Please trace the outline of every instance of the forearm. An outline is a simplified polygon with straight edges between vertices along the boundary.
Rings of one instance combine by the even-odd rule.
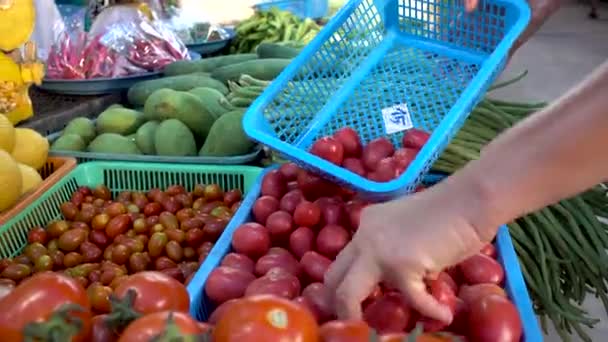
[[[579,85],[546,109],[530,117],[502,134],[485,148],[480,159],[470,163],[446,182],[446,188],[453,188],[446,193],[467,194],[465,200],[470,199],[471,217],[481,236],[486,239],[493,237],[497,226],[508,222],[522,215],[583,191],[608,178],[608,157],[604,156],[608,144],[608,62],[606,62]]]

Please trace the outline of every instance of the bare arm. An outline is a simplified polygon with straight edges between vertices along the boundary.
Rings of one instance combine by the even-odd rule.
[[[474,192],[473,196],[478,202],[476,211],[468,214],[483,240],[489,240],[494,236],[496,227],[522,215],[581,192],[608,178],[608,158],[605,154],[608,143],[608,62],[605,62],[580,84],[546,109],[530,117],[504,133],[487,146],[479,160],[472,162],[446,182],[446,187],[456,188],[466,193]],[[480,207],[484,213],[478,213]]]

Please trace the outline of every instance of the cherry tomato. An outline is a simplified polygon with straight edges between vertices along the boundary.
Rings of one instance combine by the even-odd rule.
[[[502,296],[492,294],[481,298],[470,305],[468,309],[468,337],[471,342],[493,341],[510,342],[517,342],[521,340],[522,334],[522,324],[516,308],[510,300]]]
[[[92,318],[91,334],[88,340],[90,342],[115,342],[118,338],[118,334],[109,327],[106,321],[107,314],[102,314],[104,315],[99,315]]]
[[[183,336],[203,334],[211,329],[211,326],[198,322],[186,313],[180,312],[162,311],[145,315],[131,323],[122,333],[117,342],[125,342],[140,341],[144,342],[151,341],[165,333],[169,323],[174,324]]]
[[[318,327],[314,317],[305,307],[278,297],[266,295],[261,295],[240,299],[228,307],[217,323],[213,332],[213,342],[233,342],[250,340],[263,341],[287,341],[314,342],[318,341]]]
[[[189,296],[184,285],[173,278],[160,272],[147,271],[134,274],[130,276],[119,285],[115,290],[115,295],[119,298],[125,298],[129,290],[134,290],[136,294],[135,301],[133,305],[134,310],[140,313],[145,314],[169,310],[181,312],[189,312]]]
[[[322,325],[319,332],[320,332],[321,342],[365,342],[370,341],[372,331],[365,321],[357,320],[345,320],[343,321],[331,321]]]
[[[396,292],[388,292],[370,304],[366,307],[363,314],[366,322],[380,333],[392,333],[404,331],[410,324],[411,316],[411,311],[402,295]]]
[[[312,146],[310,152],[328,161],[337,165],[341,165],[344,157],[344,147],[340,141],[332,137],[323,137],[315,142]]]
[[[72,316],[82,321],[83,326],[79,334],[72,339],[72,341],[85,341],[89,334],[91,321],[91,307],[85,290],[74,280],[61,274],[50,272],[41,272],[24,281],[9,294],[0,300],[0,335],[4,341],[23,341],[22,329],[29,323],[45,321],[60,308],[66,304],[75,304],[81,307],[82,311],[68,313]]]

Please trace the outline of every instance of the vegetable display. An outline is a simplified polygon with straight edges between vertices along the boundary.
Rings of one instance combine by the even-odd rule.
[[[323,137],[313,143],[310,152],[332,163],[343,167],[356,174],[378,182],[386,182],[396,178],[401,175],[415,158],[418,152],[428,140],[430,136],[428,132],[413,128],[405,132],[402,138],[402,147],[396,150],[391,141],[382,137],[373,140],[363,147],[360,136],[354,129],[346,127],[339,130],[332,136]]]
[[[547,319],[551,320],[561,338],[565,341],[571,340],[571,334],[576,333],[583,341],[592,341],[585,331],[585,327],[592,328],[599,320],[592,317],[581,307],[588,293],[600,299],[608,313],[608,272],[606,268],[608,241],[608,224],[598,218],[608,218],[608,193],[605,186],[601,185],[579,195],[559,202],[520,218],[508,224],[514,246],[519,258],[523,274],[535,306],[536,313],[541,317],[542,326],[546,330]],[[434,165],[435,170],[451,173],[464,166],[468,161],[478,159],[482,148],[501,132],[538,110],[544,108],[545,103],[519,103],[486,98],[473,111],[464,125]],[[520,77],[497,86],[505,86],[525,76],[525,72]]]
[[[347,337],[351,328],[344,328],[344,322],[337,322],[331,294],[323,283],[325,273],[339,252],[344,248],[358,228],[360,212],[368,203],[361,200],[353,193],[306,171],[291,163],[285,163],[280,168],[268,172],[262,180],[260,197],[254,203],[251,214],[254,220],[237,227],[232,235],[231,250],[210,274],[205,284],[205,294],[216,307],[208,321],[216,326],[214,337],[222,336],[218,341],[228,341],[240,334],[263,334],[270,339],[287,338],[297,333],[304,340],[317,340],[303,337],[318,328],[304,315],[292,313],[294,303],[303,305],[321,328],[321,333]],[[411,333],[416,326],[426,333],[446,332],[465,337],[471,341],[519,341],[522,336],[522,325],[516,308],[500,286],[504,283],[505,271],[496,259],[496,251],[493,245],[487,245],[477,254],[457,265],[440,273],[438,279],[426,281],[432,295],[452,309],[455,318],[452,324],[448,325],[423,317],[407,305],[401,293],[387,284],[379,284],[362,305],[364,321],[359,323],[362,328],[347,341],[369,341],[371,331],[379,335]],[[257,297],[265,294],[289,300],[283,304],[287,322],[293,322],[293,331],[290,326],[280,330],[270,322],[257,318],[266,310],[273,307]],[[241,331],[238,327],[256,326],[253,332]],[[321,340],[334,341],[333,336]]]
[[[276,8],[272,8],[267,11],[258,11],[250,18],[241,22],[236,26],[235,30],[237,34],[235,39],[231,48],[231,52],[242,52],[246,53],[254,51],[259,44],[267,42],[272,43],[283,43],[289,46],[301,47],[309,43],[317,34],[321,28],[311,19],[301,19],[287,11],[282,11]]]
[[[240,190],[223,190],[216,184],[196,185],[190,193],[180,185],[171,186],[164,190],[152,189],[147,192],[120,192],[113,198],[109,189],[102,185],[92,188],[82,187],[72,194],[70,201],[61,204],[62,219],[52,221],[45,227],[33,227],[28,234],[28,243],[20,254],[0,261],[0,278],[4,284],[13,285],[28,281],[30,276],[47,271],[59,272],[73,278],[86,288],[94,313],[107,313],[109,307],[108,294],[113,288],[121,295],[127,295],[121,290],[128,275],[148,270],[155,270],[182,283],[187,281],[205,259],[239,205],[242,195]],[[172,296],[177,296],[171,288],[154,290],[159,294],[164,291]],[[130,278],[134,282],[147,282],[138,274]],[[140,300],[137,296],[135,304],[136,309]]]

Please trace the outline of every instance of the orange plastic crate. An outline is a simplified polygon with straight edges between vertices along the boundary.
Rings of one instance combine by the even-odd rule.
[[[35,189],[23,195],[17,203],[11,208],[1,213],[0,214],[0,227],[17,214],[29,206],[33,201],[50,188],[73,169],[74,169],[77,163],[75,158],[67,157],[61,157],[49,156],[44,166],[38,170],[43,180],[43,182]]]

